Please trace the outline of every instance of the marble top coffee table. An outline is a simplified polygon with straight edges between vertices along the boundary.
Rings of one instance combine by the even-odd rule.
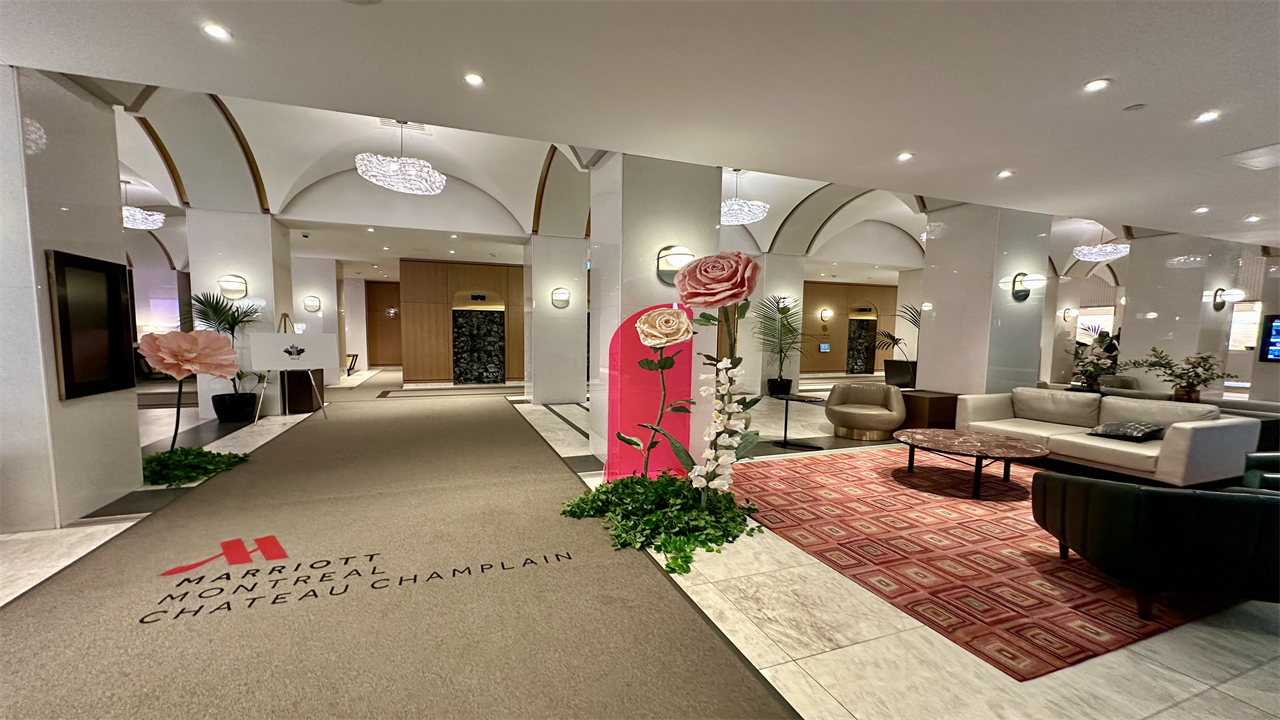
[[[982,472],[985,467],[997,462],[1004,462],[1003,481],[1009,482],[1010,460],[1043,457],[1049,455],[1049,450],[1041,445],[1028,441],[1001,435],[942,429],[909,429],[895,432],[893,437],[909,447],[907,472],[914,473],[915,451],[919,449],[939,455],[971,457],[975,458],[972,494],[973,499],[980,499]]]

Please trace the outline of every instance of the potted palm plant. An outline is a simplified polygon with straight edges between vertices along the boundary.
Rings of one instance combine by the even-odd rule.
[[[257,321],[260,315],[259,307],[252,304],[236,304],[217,293],[207,292],[192,296],[192,315],[196,325],[203,329],[212,330],[228,337],[233,347],[243,328]],[[251,375],[257,379],[259,387],[265,383],[265,378],[259,374],[241,372],[231,379],[232,392],[211,396],[213,408],[220,422],[245,422],[253,420],[258,401],[258,394],[253,392],[242,392],[241,380]]]
[[[800,303],[797,299],[786,295],[770,295],[757,303],[751,310],[758,322],[754,335],[771,363],[777,366],[778,376],[767,380],[768,395],[786,395],[792,392],[793,380],[784,377],[785,367],[797,354],[804,355],[803,345],[804,335],[801,330],[801,314],[797,309]]]
[[[910,359],[906,349],[908,344],[903,338],[898,337],[887,331],[882,330],[877,332],[876,348],[901,352],[906,359],[902,360],[891,358],[885,360],[885,383],[899,387],[915,387],[916,381],[917,361]],[[903,319],[915,328],[919,332],[921,324],[921,310],[913,305],[906,304],[900,307],[901,311],[896,317]]]

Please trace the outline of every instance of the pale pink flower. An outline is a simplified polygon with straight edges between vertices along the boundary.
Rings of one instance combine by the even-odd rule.
[[[681,302],[692,307],[716,309],[739,303],[747,298],[754,289],[760,273],[759,265],[749,256],[736,250],[697,259],[683,266],[674,279]]]
[[[144,335],[139,342],[139,349],[151,367],[180,380],[190,375],[205,374],[224,379],[233,379],[238,369],[235,359],[235,352],[229,339],[217,332],[206,330],[197,330],[192,332],[174,332]]]

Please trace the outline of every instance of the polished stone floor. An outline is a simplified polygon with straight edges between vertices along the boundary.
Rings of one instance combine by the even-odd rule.
[[[137,519],[130,519],[125,521],[71,527],[54,530],[0,534],[0,605],[3,605],[115,536],[132,525]]]
[[[140,446],[144,447],[156,442],[170,439],[174,433],[175,415],[175,408],[142,408],[138,410],[139,424]],[[179,432],[184,431],[209,420],[199,418],[199,409],[195,407],[185,407],[180,410]]]

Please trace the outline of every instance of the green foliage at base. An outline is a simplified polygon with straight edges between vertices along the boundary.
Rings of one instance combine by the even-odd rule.
[[[235,453],[219,453],[197,448],[180,447],[175,449],[154,454],[145,458],[143,462],[144,482],[150,485],[165,485],[171,487],[176,487],[204,478],[208,478],[230,469],[247,460],[250,455]]]
[[[565,503],[561,514],[574,518],[601,517],[609,529],[616,548],[652,548],[666,555],[665,569],[671,573],[689,573],[693,559],[693,551],[697,548],[720,553],[720,547],[744,534],[750,535],[763,530],[757,526],[748,528],[746,520],[758,509],[749,503],[738,504],[733,494],[724,491],[708,490],[703,508],[703,490],[693,487],[687,479],[665,474],[653,479],[634,476],[616,479]]]

